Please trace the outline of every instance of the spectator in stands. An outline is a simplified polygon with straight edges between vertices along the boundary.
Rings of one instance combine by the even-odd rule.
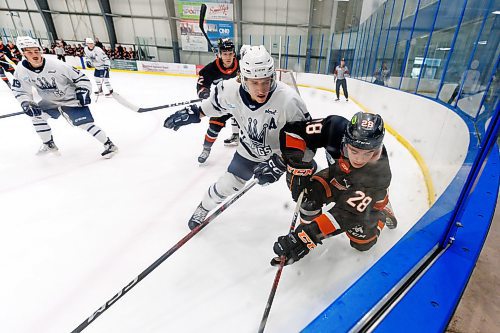
[[[453,92],[452,95],[448,101],[448,104],[451,104],[458,95],[457,101],[463,97],[463,95],[472,95],[476,93],[479,89],[479,85],[480,73],[477,69],[479,65],[479,60],[473,60],[470,66],[470,69],[467,70],[462,74],[461,78]],[[462,90],[460,92],[460,87],[463,82]]]
[[[375,78],[376,79],[372,82],[378,85],[385,86],[390,76],[389,70],[385,62],[383,62],[380,68],[375,71],[373,75]]]
[[[17,63],[22,59],[22,55],[17,47],[13,42],[14,41],[8,41],[8,42],[7,46],[10,51],[12,56],[11,60]]]
[[[95,46],[99,47],[104,50],[104,48],[102,42],[99,41],[99,38],[96,37],[95,40]]]
[[[65,57],[66,52],[65,51],[63,44],[59,41],[54,49],[55,54],[57,55],[57,59],[59,60],[63,60],[61,61],[66,62]]]
[[[124,52],[125,51],[124,47],[120,46],[122,45],[120,44],[119,43],[117,47],[119,54],[118,58],[123,58]]]

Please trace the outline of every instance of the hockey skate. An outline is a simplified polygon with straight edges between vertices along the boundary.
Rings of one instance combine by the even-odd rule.
[[[93,93],[96,94],[94,95],[98,96],[102,94],[103,92],[102,88],[100,89],[99,89]]]
[[[108,139],[104,144],[105,150],[101,153],[101,157],[102,156],[109,159],[110,158],[115,154],[118,152],[118,147],[113,144],[109,138]]]
[[[202,205],[202,203],[200,203],[191,217],[188,223],[188,227],[192,230],[201,224],[205,219],[209,211],[205,209]]]
[[[389,202],[382,211],[386,217],[385,224],[389,229],[395,229],[397,226],[397,220],[394,215],[391,204]]]
[[[111,97],[113,93],[113,89],[109,90],[109,92],[105,94],[105,97]]]
[[[237,133],[233,133],[229,138],[224,140],[224,145],[227,146],[234,146],[238,145],[239,139],[239,134]]]
[[[198,158],[198,162],[201,164],[205,163],[210,154],[211,150],[211,148],[209,147],[203,147],[203,151],[202,152],[199,156]]]
[[[49,141],[42,144],[44,145],[42,145],[37,153],[37,155],[44,155],[48,153],[52,153],[56,155],[60,155],[58,148],[55,144],[53,140],[52,139]]]

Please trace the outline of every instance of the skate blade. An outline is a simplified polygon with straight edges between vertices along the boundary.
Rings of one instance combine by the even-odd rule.
[[[61,156],[61,154],[58,150],[56,151],[48,151],[38,152],[37,151],[36,156],[49,156],[47,155]]]
[[[232,142],[230,143],[224,143],[224,146],[230,147],[231,146],[238,146],[238,142]]]
[[[105,155],[102,155],[103,158],[108,159],[112,158],[118,151],[119,150],[114,150],[116,151],[113,151]]]

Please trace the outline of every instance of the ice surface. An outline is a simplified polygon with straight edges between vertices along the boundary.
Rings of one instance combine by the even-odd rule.
[[[225,171],[236,148],[224,147],[222,141],[231,134],[230,127],[223,130],[206,165],[201,167],[197,163],[208,119],[175,132],[163,128],[163,121],[175,108],[139,114],[130,111],[111,98],[100,97],[91,107],[96,122],[121,149],[110,161],[99,157],[103,147],[84,132],[71,126],[62,118],[50,121],[61,156],[34,156],[40,143],[28,117],[23,115],[0,120],[0,253],[2,272],[0,279],[0,332],[69,332],[188,233],[187,221],[208,187]],[[294,205],[283,180],[268,187],[256,186],[173,255],[88,327],[87,332],[256,332],[258,328],[276,271],[269,263],[275,239],[288,231]],[[293,332],[302,329],[401,238],[427,209],[425,184],[418,166],[407,150],[388,134],[385,143],[389,152],[393,176],[390,199],[400,224],[396,230],[384,229],[376,246],[369,253],[361,253],[351,248],[345,235],[330,238],[301,261],[284,269],[265,332]],[[195,78],[112,72],[111,79],[114,89],[132,102],[144,107],[195,99]],[[359,110],[354,102],[335,102],[333,93],[307,88],[299,89],[313,117],[323,117],[333,113],[349,117]],[[1,114],[21,111],[20,107],[4,84],[0,84]],[[320,165],[325,166],[324,153],[319,151]]]

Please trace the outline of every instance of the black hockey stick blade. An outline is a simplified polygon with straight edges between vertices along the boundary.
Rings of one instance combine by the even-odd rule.
[[[198,98],[200,99],[188,100],[190,101],[179,102],[163,105],[153,107],[145,108],[140,108],[136,111],[140,113],[152,111],[167,108],[174,107],[189,104],[196,103],[201,101],[204,99]]]
[[[271,308],[277,289],[279,282],[286,260],[286,256],[280,256],[280,262],[279,267],[274,279],[271,291],[268,298],[265,309],[259,328],[258,332],[263,333],[270,313]],[[298,199],[297,198],[297,203],[294,212],[289,230],[290,233],[295,229],[295,225],[298,217],[300,208],[302,201],[304,192],[301,192]]]
[[[204,4],[202,4],[200,10],[199,22],[199,26],[203,34],[207,41],[210,48],[213,53],[217,53],[210,40],[204,28],[205,14],[206,16],[207,6]]]
[[[80,333],[97,318],[124,295],[154,270],[189,240],[199,232],[237,200],[247,192],[258,182],[255,179],[248,183],[248,184],[215,210],[211,215],[207,216],[203,222],[192,230],[165,253],[152,264],[130,282],[109,300],[95,311],[92,315],[87,318],[76,328],[71,333]]]
[[[3,115],[0,115],[0,119],[5,118],[6,118],[19,115],[24,114],[26,113],[22,112],[16,112],[14,113],[7,114]]]

